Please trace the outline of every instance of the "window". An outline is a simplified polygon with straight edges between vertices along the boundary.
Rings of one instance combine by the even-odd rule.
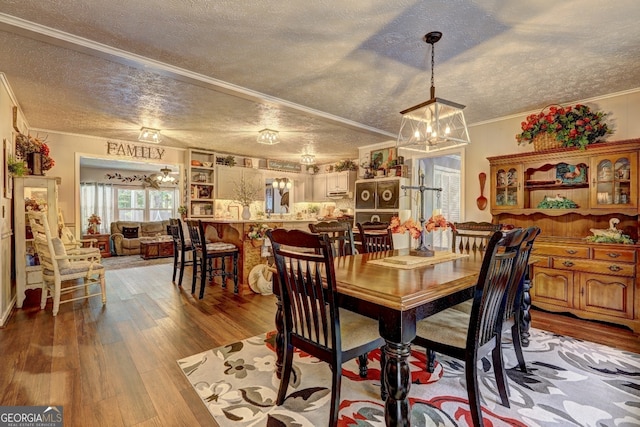
[[[167,220],[173,216],[176,211],[176,208],[177,190],[149,190],[149,221],[156,221]]]
[[[146,199],[146,189],[134,189],[118,188],[116,191],[117,202],[116,207],[116,219],[122,221],[145,221]]]
[[[159,221],[166,220],[177,215],[177,202],[179,199],[179,194],[177,189],[144,189],[120,187],[116,191],[117,203],[115,216],[117,220],[126,221]]]

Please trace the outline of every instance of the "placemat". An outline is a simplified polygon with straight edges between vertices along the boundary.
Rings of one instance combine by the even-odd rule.
[[[388,257],[388,258],[372,260],[368,261],[368,263],[399,269],[413,269],[419,267],[436,264],[461,258],[468,257],[468,254],[453,253],[448,251],[436,251],[434,257],[426,257],[406,255]]]

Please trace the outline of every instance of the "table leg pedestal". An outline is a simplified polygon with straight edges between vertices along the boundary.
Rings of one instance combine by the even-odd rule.
[[[387,341],[384,350],[384,376],[385,386],[383,391],[386,395],[385,404],[385,421],[387,426],[393,426],[406,427],[410,426],[410,405],[408,399],[408,395],[411,382],[411,375],[408,360],[410,353],[410,344],[400,344]]]

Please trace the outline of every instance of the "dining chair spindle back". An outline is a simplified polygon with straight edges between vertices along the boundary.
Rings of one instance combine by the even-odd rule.
[[[297,348],[330,364],[332,375],[330,426],[336,426],[339,412],[342,364],[358,356],[360,364],[360,376],[367,377],[367,353],[382,346],[384,342],[378,332],[378,321],[338,307],[332,244],[327,234],[314,234],[299,230],[275,229],[266,232],[272,244],[284,312],[284,343],[285,347],[281,380],[277,398],[277,405],[281,405],[285,400],[293,365],[293,349]]]

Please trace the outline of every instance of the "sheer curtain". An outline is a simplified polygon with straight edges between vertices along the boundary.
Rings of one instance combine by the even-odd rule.
[[[88,227],[88,218],[93,214],[98,215],[101,219],[101,223],[99,227],[100,234],[110,234],[110,222],[114,221],[115,212],[114,203],[114,189],[112,184],[108,183],[85,182],[80,184],[80,225],[83,235]]]

